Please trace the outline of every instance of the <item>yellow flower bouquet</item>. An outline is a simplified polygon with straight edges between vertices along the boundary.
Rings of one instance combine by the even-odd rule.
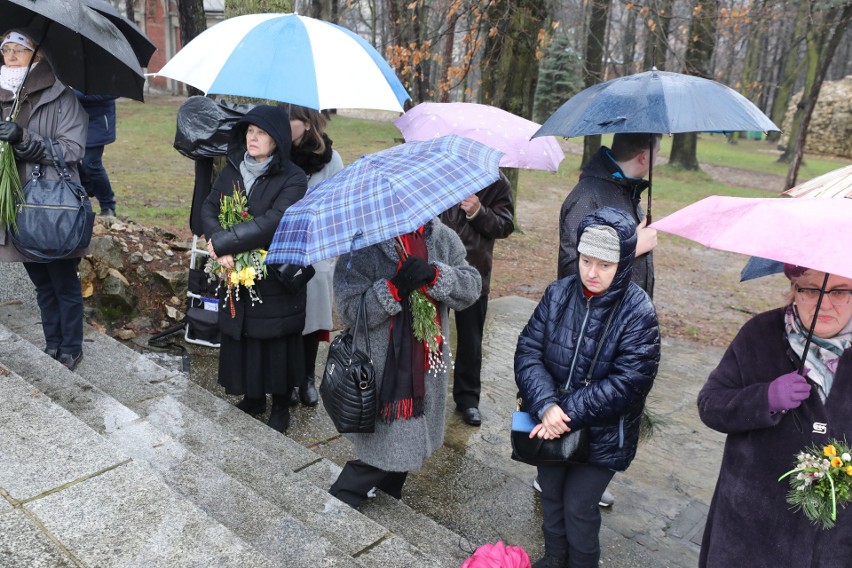
[[[814,446],[798,454],[796,467],[780,477],[779,482],[788,476],[791,488],[787,496],[787,502],[803,512],[808,519],[827,530],[835,526],[837,507],[844,508],[852,499],[852,451],[846,443],[832,438],[829,444],[821,448]]]
[[[209,257],[204,270],[212,279],[218,278],[220,286],[226,286],[230,307],[231,316],[235,318],[236,314],[234,302],[240,298],[240,287],[244,287],[248,292],[252,305],[263,302],[254,288],[256,281],[261,280],[267,276],[267,268],[264,262],[267,252],[263,249],[255,249],[250,251],[234,254],[234,269],[227,269]],[[244,192],[235,184],[232,195],[223,195],[220,202],[220,211],[218,217],[221,227],[227,229],[239,223],[250,221],[254,218],[248,211],[247,204],[247,198]]]

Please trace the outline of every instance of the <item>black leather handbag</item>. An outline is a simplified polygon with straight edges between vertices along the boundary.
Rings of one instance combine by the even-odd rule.
[[[32,262],[46,262],[71,257],[77,252],[81,252],[88,246],[91,239],[95,216],[87,193],[83,187],[72,179],[57,141],[50,140],[45,146],[59,173],[59,179],[46,179],[43,164],[36,164],[30,179],[22,189],[24,200],[17,204],[16,229],[9,231],[12,242],[18,251]]]
[[[339,433],[374,433],[377,414],[377,394],[374,365],[371,358],[367,320],[365,295],[362,296],[354,328],[348,329],[336,337],[330,345],[325,369],[320,387],[320,393],[324,407]],[[358,349],[355,343],[360,329],[363,333],[366,352]],[[363,329],[361,325],[363,319]]]
[[[590,449],[587,429],[572,430],[555,439],[547,440],[536,437],[531,439],[529,435],[536,423],[530,414],[522,411],[523,402],[519,395],[518,402],[518,411],[513,413],[511,435],[512,459],[535,466],[547,466],[564,465],[568,463],[586,463]],[[589,384],[605,338],[613,317],[619,306],[620,302],[609,313],[584,383]],[[569,394],[570,378],[565,386],[559,389],[560,394]]]

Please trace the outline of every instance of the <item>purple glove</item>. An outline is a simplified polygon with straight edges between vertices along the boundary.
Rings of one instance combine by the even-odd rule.
[[[811,390],[811,386],[804,377],[796,372],[791,372],[778,377],[769,384],[768,395],[769,410],[773,413],[786,411],[800,406],[801,402],[809,397]],[[810,369],[804,369],[805,375]]]

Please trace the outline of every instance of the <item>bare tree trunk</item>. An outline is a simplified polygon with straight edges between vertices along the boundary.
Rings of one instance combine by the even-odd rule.
[[[629,75],[636,72],[634,64],[634,60],[636,52],[636,27],[637,11],[634,7],[628,10],[627,19],[622,41],[622,53],[623,75]]]
[[[715,40],[719,0],[698,0],[693,12],[688,35],[688,41],[685,59],[685,70],[686,74],[707,78],[712,78],[712,73],[709,67],[715,45]],[[699,166],[697,158],[697,133],[688,133],[674,134],[672,141],[672,146],[669,163],[674,166],[690,170],[697,170]]]
[[[135,22],[134,4],[134,0],[125,0],[124,5],[125,3],[125,15],[130,21]]]
[[[815,68],[812,81],[807,82],[795,114],[790,136],[790,143],[779,161],[789,160],[790,165],[785,183],[785,190],[795,185],[807,138],[808,128],[827,70],[852,17],[852,3],[848,3],[845,7],[827,10],[823,22],[827,25],[811,30],[808,34],[808,54],[809,68]]]
[[[206,17],[203,5],[203,0],[179,0],[178,5],[180,36],[181,46],[184,46],[206,29]],[[186,85],[188,96],[204,95],[202,91],[187,84]]]
[[[611,5],[611,0],[591,0],[591,9],[585,47],[584,86],[587,88],[602,82],[604,74],[604,64],[603,57],[605,50],[604,44],[609,17],[609,13]],[[588,163],[601,146],[601,135],[584,137],[584,151],[582,161],[582,166]]]
[[[808,4],[804,2],[797,3],[796,13],[792,33],[784,34],[790,37],[784,42],[786,46],[785,55],[780,66],[777,88],[770,113],[770,119],[780,128],[786,128],[784,122],[789,104],[793,94],[793,88],[806,62],[804,58],[799,57],[800,42],[804,41],[809,13]],[[776,142],[780,139],[781,132],[769,132],[766,141]]]
[[[647,33],[643,65],[642,71],[649,71],[654,67],[665,71],[669,47],[668,40],[672,16],[673,0],[653,0],[649,5],[650,10],[645,20]]]
[[[439,102],[449,102],[449,70],[452,65],[452,58],[456,28],[458,20],[458,12],[453,12],[449,17],[447,30],[443,48],[441,74],[438,84],[439,97],[438,98]]]

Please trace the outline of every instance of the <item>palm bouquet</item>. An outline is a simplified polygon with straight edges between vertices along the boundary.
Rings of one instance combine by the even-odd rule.
[[[787,496],[787,502],[803,512],[807,518],[824,529],[829,529],[835,526],[837,507],[844,508],[852,499],[852,451],[846,443],[832,438],[829,444],[821,448],[813,446],[797,454],[797,466],[780,477],[779,481],[788,477],[791,488]]]
[[[13,230],[17,229],[16,218],[18,204],[24,201],[23,190],[17,168],[16,160],[10,143],[6,141],[0,141],[0,223]],[[17,117],[19,106],[16,104],[8,120],[13,122]]]
[[[209,274],[211,279],[218,278],[220,286],[226,286],[230,306],[230,310],[232,318],[236,316],[235,300],[239,300],[240,286],[247,288],[252,304],[263,302],[254,288],[255,281],[261,280],[267,276],[267,268],[264,262],[267,251],[262,249],[255,249],[250,251],[234,254],[234,269],[225,268],[211,258],[208,258],[204,271]],[[221,226],[226,229],[243,222],[251,221],[254,217],[248,212],[247,203],[247,197],[236,183],[231,196],[223,195],[220,202],[220,208],[218,219]]]

